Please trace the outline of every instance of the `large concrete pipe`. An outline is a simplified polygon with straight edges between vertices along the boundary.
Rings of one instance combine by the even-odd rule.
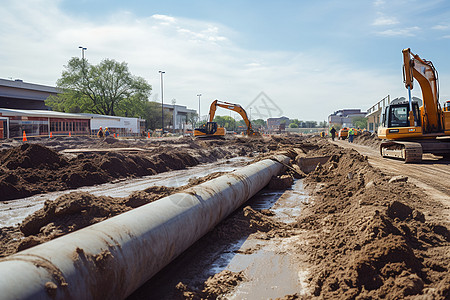
[[[56,239],[5,258],[0,261],[0,299],[121,299],[129,295],[241,205],[265,186],[273,175],[277,175],[284,166],[269,158],[184,191],[165,198]],[[289,157],[278,155],[276,160],[288,163]]]

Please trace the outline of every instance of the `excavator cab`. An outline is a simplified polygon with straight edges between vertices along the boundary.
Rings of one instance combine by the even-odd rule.
[[[450,111],[450,100],[445,102],[443,110],[446,111]]]
[[[227,130],[223,127],[219,127],[217,123],[215,122],[208,122],[203,124],[198,128],[194,128],[194,137],[198,137],[207,138],[209,137],[214,138],[221,138],[225,137],[226,131]]]
[[[218,126],[216,122],[209,122],[202,124],[199,128],[195,129],[205,134],[211,135],[212,134],[216,133]]]
[[[387,128],[406,127],[410,127],[410,123],[409,116],[410,106],[408,102],[405,98],[401,97],[393,100],[390,105],[386,107],[384,113],[382,114],[382,118],[381,122],[383,126]],[[412,102],[413,116],[415,116],[416,126],[421,126],[420,114],[419,101],[416,100]]]

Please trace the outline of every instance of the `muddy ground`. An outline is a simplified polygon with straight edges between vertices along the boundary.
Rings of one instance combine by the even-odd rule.
[[[120,141],[113,143],[94,141],[81,147],[110,148],[119,142],[121,147],[137,147],[147,149],[138,153],[79,154],[75,157],[67,157],[54,151],[75,147],[64,145],[67,141],[45,148],[38,144],[13,146],[0,153],[1,169],[0,184],[10,184],[6,179],[12,177],[23,192],[34,193],[33,189],[47,191],[49,185],[62,189],[71,187],[62,177],[66,174],[84,174],[83,165],[94,166],[98,177],[107,181],[118,178],[187,167],[211,160],[239,155],[251,155],[258,159],[265,157],[272,151],[282,151],[291,156],[293,170],[289,169],[286,175],[303,179],[312,199],[309,203],[299,202],[303,212],[295,223],[287,224],[275,221],[270,210],[256,210],[243,206],[193,246],[200,250],[220,242],[234,241],[240,237],[252,235],[257,239],[266,240],[298,236],[303,242],[292,245],[296,257],[308,270],[308,290],[288,295],[279,295],[281,299],[314,298],[337,299],[404,299],[450,299],[450,242],[449,221],[439,218],[444,205],[429,198],[423,191],[408,181],[408,177],[388,175],[370,165],[367,158],[353,150],[340,148],[325,139],[297,137],[274,137],[250,142],[244,139],[229,141],[194,141],[190,140],[162,141],[153,143]],[[156,187],[132,194],[126,198],[96,197],[86,193],[71,193],[45,204],[44,208],[27,217],[19,226],[2,228],[0,234],[0,254],[5,256],[134,208],[177,191],[171,188]],[[246,272],[223,271],[202,282],[193,277],[174,283],[167,299],[214,299],[227,296],[237,285],[246,280]],[[305,175],[296,165],[302,156],[312,157],[327,154],[330,159]],[[361,136],[359,142],[375,146],[380,142],[369,136]],[[113,173],[104,162],[113,160],[108,165],[127,163]],[[160,154],[174,153],[161,160],[161,168],[154,167]],[[26,177],[40,171],[34,183]],[[144,295],[137,293],[130,299],[145,299]],[[46,153],[37,157],[32,156],[35,152]],[[271,188],[280,188],[281,180]],[[137,172],[136,165],[146,165]],[[183,163],[163,164],[174,160]],[[46,173],[54,174],[53,178],[45,177]],[[206,178],[190,184],[202,182]],[[88,184],[96,184],[89,179]]]
[[[180,170],[203,163],[239,156],[253,156],[257,153],[264,153],[277,146],[276,142],[272,140],[268,143],[258,142],[249,142],[245,139],[237,138],[226,140],[197,140],[188,137],[179,139],[163,140],[141,140],[137,139],[121,140],[110,138],[103,140],[88,138],[58,138],[51,140],[46,139],[18,145],[17,141],[1,144],[4,150],[0,151],[0,201],[9,200],[26,197],[36,194],[110,182],[116,179],[145,176],[173,170]],[[57,151],[79,148],[83,152],[67,152],[63,154]],[[98,152],[102,150],[109,152]]]

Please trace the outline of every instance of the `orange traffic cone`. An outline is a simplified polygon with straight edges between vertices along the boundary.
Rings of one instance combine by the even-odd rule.
[[[116,134],[115,133],[113,134],[114,138],[116,138]]]
[[[69,137],[71,137],[71,132],[69,130]]]
[[[150,132],[148,132],[148,138],[150,138]]]
[[[52,132],[50,132],[50,138],[52,138]]]
[[[119,138],[119,133],[117,133],[117,138]]]
[[[26,142],[27,140],[27,139],[25,131],[23,131],[23,142]]]

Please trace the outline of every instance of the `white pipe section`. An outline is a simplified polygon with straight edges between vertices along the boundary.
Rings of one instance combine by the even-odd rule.
[[[215,226],[222,220],[268,184],[272,176],[277,175],[283,168],[282,164],[270,159],[266,159],[231,173],[209,181],[180,193],[172,195],[80,230],[26,250],[0,260],[0,299],[122,299],[128,296]],[[286,164],[290,161],[287,156],[279,155],[274,158]]]

